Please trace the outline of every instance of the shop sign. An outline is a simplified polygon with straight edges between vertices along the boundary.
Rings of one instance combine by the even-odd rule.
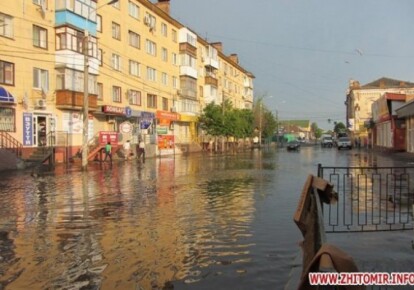
[[[107,105],[103,106],[102,107],[102,112],[109,114],[120,115],[124,116],[125,114],[125,109],[126,108],[113,106]]]
[[[127,118],[128,116],[128,118],[132,116],[132,109],[128,106],[126,107],[125,108],[125,114]]]
[[[111,142],[112,145],[117,145],[118,143],[118,134],[117,132],[109,131],[100,131],[99,134],[99,141],[100,145],[104,145],[108,143],[109,142]]]
[[[120,124],[119,127],[120,132],[126,134],[131,133],[133,129],[133,125],[129,122],[124,122]]]
[[[26,146],[32,146],[33,134],[33,126],[32,122],[33,122],[32,114],[30,113],[23,113],[23,145]]]
[[[163,119],[175,121],[179,120],[179,115],[177,113],[162,111],[157,111],[157,119]]]
[[[159,135],[158,138],[158,147],[160,150],[165,149],[172,149],[174,146],[174,135]]]
[[[140,121],[140,128],[143,129],[148,129],[152,123],[152,119],[144,119]]]
[[[161,134],[161,135],[169,133],[168,132],[168,127],[167,127],[161,126],[163,127],[158,127],[156,128],[157,134]]]
[[[155,114],[151,112],[147,112],[143,111],[142,113],[141,111],[141,117],[145,119],[153,119],[155,118]]]

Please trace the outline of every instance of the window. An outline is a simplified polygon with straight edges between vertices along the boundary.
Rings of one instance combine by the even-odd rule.
[[[176,53],[172,53],[172,62],[174,65],[178,65],[178,58]]]
[[[153,94],[147,94],[147,104],[148,108],[157,108],[157,96]]]
[[[156,18],[152,15],[148,13],[146,13],[144,20],[144,24],[151,28],[151,29],[155,29],[156,25]]]
[[[129,60],[129,73],[134,76],[139,77],[140,77],[140,63],[132,60]]]
[[[46,48],[47,48],[47,30],[41,27],[34,25],[33,26],[33,44],[35,47]]]
[[[3,61],[0,61],[0,82],[1,84],[14,85],[14,64],[12,63],[7,62]]]
[[[168,85],[168,77],[167,73],[162,72],[164,73],[162,73],[162,78],[161,80],[163,85]]]
[[[139,91],[133,90],[129,90],[129,102],[130,104],[135,105],[141,106],[141,92]]]
[[[99,100],[103,100],[103,84],[101,83],[97,83],[98,96],[97,99]]]
[[[137,19],[139,19],[139,13],[140,11],[139,6],[138,6],[134,3],[130,1],[129,2],[128,7],[129,15],[134,18]]]
[[[156,70],[154,68],[148,67],[147,68],[147,80],[154,81],[156,81]]]
[[[120,2],[122,1],[119,0],[111,5],[114,6],[112,7],[119,9],[120,9]]]
[[[140,35],[132,31],[129,31],[129,44],[134,47],[139,49],[140,47]]]
[[[166,37],[168,36],[168,29],[166,24],[165,23],[161,23],[161,34]]]
[[[43,4],[44,5],[46,5],[46,0],[33,0],[33,3],[40,6]]]
[[[45,92],[48,91],[48,71],[46,70],[41,69],[37,68],[34,68],[33,71],[33,88],[40,89]]]
[[[151,55],[156,56],[156,44],[154,42],[147,39],[146,42],[146,52]]]
[[[177,42],[177,31],[173,29],[172,28],[172,32],[171,35],[172,33],[172,38],[173,42]]]
[[[102,32],[102,17],[101,15],[97,15],[96,24],[96,28],[98,32]]]
[[[119,102],[120,104],[121,100],[121,87],[115,86],[113,86],[112,91],[112,100],[115,102]]]
[[[69,27],[61,27],[56,29],[56,50],[71,50],[83,54],[83,42],[84,36],[83,32],[81,32]],[[95,37],[89,36],[89,55],[93,57],[98,58],[97,40]]]
[[[0,24],[1,22],[0,29],[0,36],[2,36],[9,37],[9,38],[13,37],[13,19],[11,16],[1,13],[0,14]]]
[[[162,50],[162,56],[161,56],[163,61],[167,62],[168,60],[168,51],[167,49],[163,47]]]
[[[172,84],[173,88],[177,89],[175,88],[177,88],[178,80],[176,76],[173,76],[172,79]]]
[[[114,22],[112,22],[112,37],[115,39],[120,40],[121,38],[120,25]]]
[[[167,111],[168,109],[168,99],[164,97],[162,99],[162,110]]]
[[[99,62],[100,67],[101,66],[103,65],[103,61],[102,59],[103,53],[102,49],[98,49],[98,56],[97,58]]]
[[[112,68],[119,71],[121,70],[121,60],[120,56],[116,54],[112,54]]]
[[[14,108],[4,107],[0,107],[0,131],[10,132],[14,132],[16,131],[15,120],[15,110]]]

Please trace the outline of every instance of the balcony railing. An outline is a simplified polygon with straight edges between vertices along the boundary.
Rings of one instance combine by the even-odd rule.
[[[84,105],[83,98],[84,97],[82,92],[78,92],[67,90],[60,90],[56,91],[56,106],[59,108],[77,109],[81,109]],[[98,106],[97,105],[97,95],[89,94],[89,108],[92,110],[96,110]]]

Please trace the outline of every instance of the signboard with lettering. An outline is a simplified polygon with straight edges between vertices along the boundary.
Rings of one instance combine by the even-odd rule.
[[[121,133],[127,134],[131,133],[133,129],[133,125],[129,122],[124,122],[119,125],[119,129]]]
[[[33,121],[32,114],[30,113],[23,113],[23,145],[26,146],[32,146],[33,144]]]
[[[119,107],[107,105],[103,106],[102,107],[102,112],[105,113],[115,115],[120,115],[125,116],[125,108],[123,107]]]
[[[158,135],[158,149],[162,150],[163,149],[173,149],[174,145],[174,135]]]
[[[117,132],[109,131],[100,131],[99,134],[99,141],[100,145],[104,145],[108,143],[109,142],[111,142],[112,145],[117,145],[118,143],[118,134]]]

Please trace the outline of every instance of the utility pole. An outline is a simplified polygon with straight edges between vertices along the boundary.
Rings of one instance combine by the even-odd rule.
[[[83,46],[84,66],[84,80],[83,111],[83,128],[82,151],[82,170],[85,171],[87,170],[89,150],[88,149],[89,113],[89,36],[88,25],[89,18],[92,12],[96,12],[100,8],[106,5],[111,5],[116,3],[120,0],[112,0],[107,3],[100,6],[90,11],[86,17],[86,20],[84,30]]]
[[[85,171],[87,170],[88,158],[89,153],[88,151],[88,147],[89,113],[89,73],[89,34],[86,26],[85,31],[83,42],[84,66],[84,84],[83,107],[83,125],[82,160],[82,170]]]
[[[261,148],[262,138],[262,103],[260,100],[259,107],[259,148]]]

